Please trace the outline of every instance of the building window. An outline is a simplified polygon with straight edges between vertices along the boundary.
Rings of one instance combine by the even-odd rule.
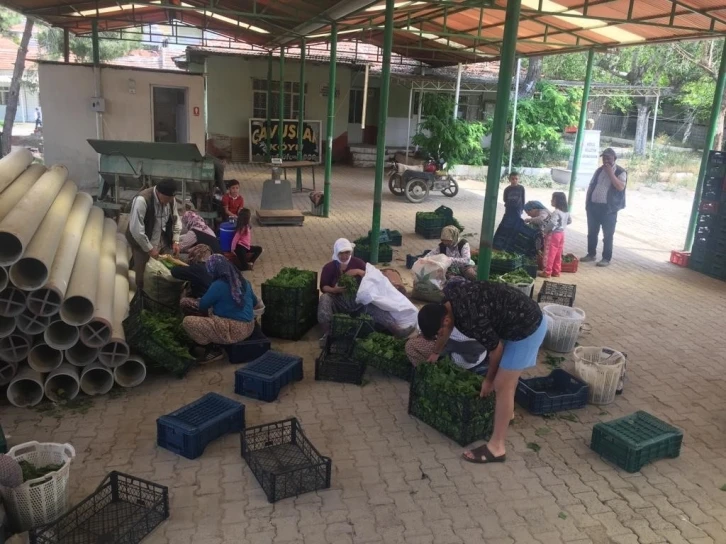
[[[299,82],[284,82],[283,89],[283,93],[284,109],[283,114],[286,119],[297,119],[299,115],[300,97],[300,86]],[[253,79],[253,118],[267,118],[267,79]],[[280,81],[271,81],[271,92],[270,117],[273,119],[279,119],[279,97]],[[307,83],[305,86],[305,92],[307,95]]]
[[[9,93],[9,88],[0,88],[0,105],[4,106],[7,105],[8,101]]]
[[[348,123],[353,124],[357,124],[362,123],[363,105],[363,99],[364,91],[360,89],[351,89],[350,93],[349,108]]]

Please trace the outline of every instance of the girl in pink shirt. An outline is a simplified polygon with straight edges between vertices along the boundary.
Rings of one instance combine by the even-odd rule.
[[[241,270],[252,270],[255,262],[262,253],[262,247],[251,245],[251,210],[244,208],[239,211],[237,219],[237,229],[233,238],[231,248],[237,257],[240,264]]]

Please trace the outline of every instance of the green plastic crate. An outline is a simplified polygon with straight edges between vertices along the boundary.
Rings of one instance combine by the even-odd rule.
[[[643,411],[638,411],[628,416],[608,422],[598,423],[593,427],[591,443],[591,449],[616,465],[630,473],[638,472],[642,467],[652,461],[664,458],[675,458],[679,456],[683,435],[682,431]]]

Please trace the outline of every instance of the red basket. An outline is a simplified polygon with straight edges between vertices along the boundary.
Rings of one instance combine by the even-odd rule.
[[[576,273],[578,269],[579,259],[572,254],[568,254],[562,257],[571,257],[574,259],[570,262],[566,262],[562,261],[561,265],[561,269],[563,273]]]
[[[718,213],[719,203],[715,201],[704,201],[706,200],[700,202],[699,211],[701,213]]]
[[[690,252],[678,251],[675,250],[671,251],[670,262],[678,266],[683,267],[687,267],[689,262]]]

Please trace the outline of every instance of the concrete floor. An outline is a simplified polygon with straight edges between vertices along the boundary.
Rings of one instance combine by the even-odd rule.
[[[71,497],[74,504],[92,492],[108,472],[117,469],[170,487],[171,517],[143,542],[150,543],[193,544],[293,542],[342,544],[359,543],[612,543],[726,543],[726,494],[719,489],[726,483],[724,345],[725,284],[667,263],[670,249],[682,246],[690,203],[671,194],[631,191],[616,232],[614,262],[607,270],[584,265],[576,275],[565,275],[561,281],[577,283],[577,306],[585,310],[592,331],[581,335],[580,344],[612,347],[629,353],[626,392],[611,405],[577,410],[573,419],[533,417],[517,407],[517,418],[508,435],[508,462],[493,466],[475,466],[460,461],[461,447],[407,414],[408,386],[403,382],[370,372],[365,387],[313,381],[319,331],[314,329],[301,342],[273,341],[273,349],[304,356],[305,380],[283,389],[278,401],[268,404],[233,395],[235,367],[224,362],[192,370],[184,380],[155,378],[117,397],[97,398],[87,414],[66,414],[61,420],[35,411],[2,406],[2,423],[12,445],[29,440],[71,442],[78,453],[71,470]],[[190,461],[156,446],[156,418],[213,390],[245,403],[248,426],[296,416],[319,452],[333,459],[332,488],[270,505],[240,454],[238,435],[230,435],[211,444],[199,459]],[[338,167],[334,171],[331,219],[307,217],[304,227],[256,227],[252,238],[266,249],[250,279],[257,286],[285,265],[318,270],[330,259],[334,239],[343,236],[353,239],[367,233],[371,220],[373,171]],[[653,463],[631,475],[598,458],[588,447],[593,424],[637,411],[643,409],[681,428],[685,435],[680,458]],[[410,287],[410,273],[404,269],[405,255],[434,245],[414,234],[414,212],[449,205],[468,232],[480,232],[484,185],[468,181],[454,200],[436,195],[423,205],[413,205],[383,190],[383,227],[401,230],[405,244],[393,253]],[[258,207],[265,170],[245,166],[228,169],[228,177],[240,179],[247,206]],[[573,224],[567,233],[566,250],[581,256],[585,251],[584,192],[578,192]],[[527,196],[548,203],[552,189],[527,190]],[[296,206],[309,211],[308,195],[294,195]],[[531,441],[542,446],[538,454],[526,447]],[[547,374],[543,364],[528,374]]]

